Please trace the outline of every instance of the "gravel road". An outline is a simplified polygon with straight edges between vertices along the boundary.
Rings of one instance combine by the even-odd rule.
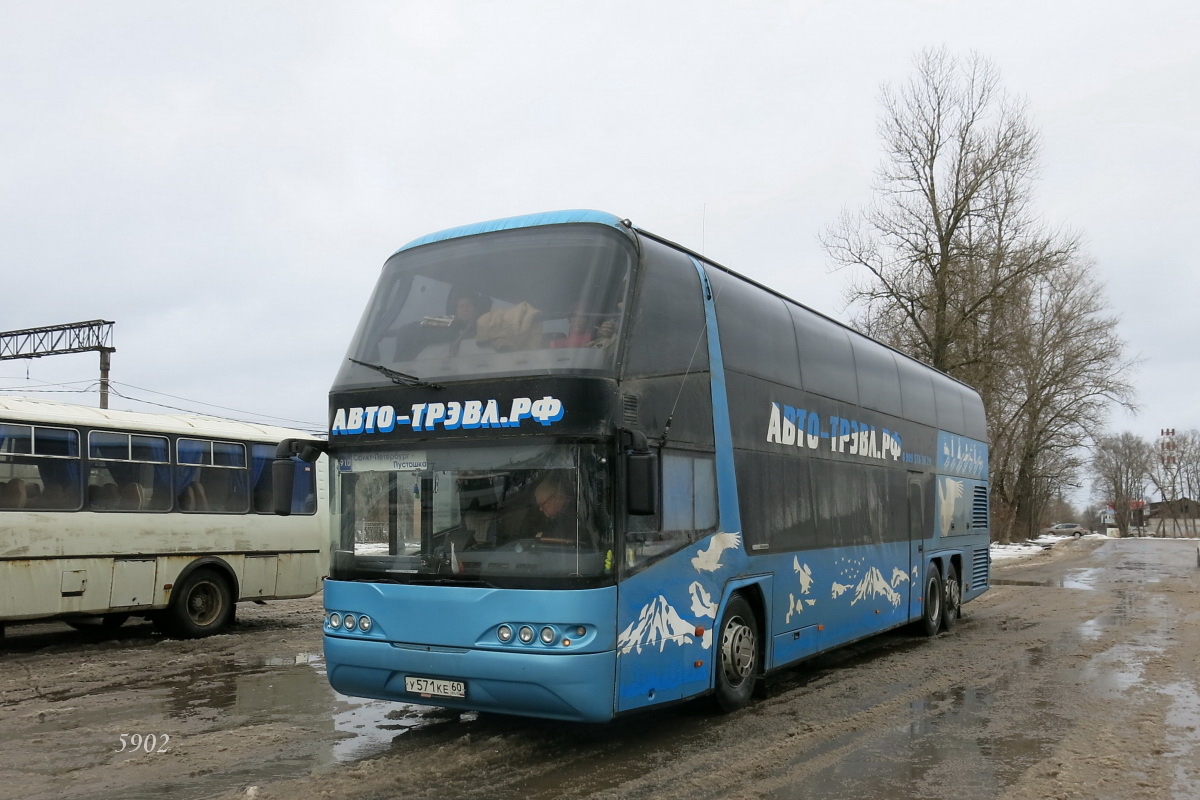
[[[769,677],[767,699],[726,717],[699,701],[598,726],[572,725],[357,700],[336,695],[325,682],[319,630],[320,598],[241,607],[234,632],[200,641],[166,640],[144,625],[79,633],[58,624],[11,629],[0,647],[0,797],[88,799],[93,798],[448,798],[929,798],[1033,800],[1047,798],[1200,798],[1200,579],[1196,540],[1067,540],[1033,557],[995,563],[992,590],[968,606],[957,629],[928,641],[905,632],[888,633]]]

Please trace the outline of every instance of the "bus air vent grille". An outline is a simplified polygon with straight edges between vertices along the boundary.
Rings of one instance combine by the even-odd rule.
[[[976,486],[974,490],[971,526],[976,529],[984,528],[988,528],[988,495],[986,486]]]
[[[972,587],[980,587],[988,585],[990,562],[990,550],[987,546],[975,550],[973,557],[971,581]]]
[[[622,395],[622,405],[623,421],[627,424],[636,425],[639,421],[639,401],[636,396],[628,395]]]

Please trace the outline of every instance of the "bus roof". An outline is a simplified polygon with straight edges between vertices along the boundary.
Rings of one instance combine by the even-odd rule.
[[[52,401],[19,397],[0,396],[0,421],[61,425],[78,425],[186,435],[201,435],[270,442],[278,442],[286,438],[314,438],[311,433],[285,428],[207,416],[182,414],[163,414],[104,409]]]
[[[431,243],[497,231],[549,225],[575,223],[591,223],[605,225],[619,229],[632,237],[628,223],[610,213],[585,209],[574,209],[517,216],[460,226],[429,234],[412,241],[400,248],[397,253]]]
[[[635,226],[629,221],[608,212],[586,209],[574,209],[538,213],[504,218],[460,226],[429,234],[412,241],[400,248],[397,253],[431,243],[498,231],[572,223],[590,223],[610,226],[620,230],[636,242],[636,235],[643,235],[695,257],[703,262],[804,309],[856,335],[865,337],[901,356],[936,372],[977,394],[977,390],[964,382],[924,363],[912,356],[862,333],[851,326],[812,308],[778,291],[667,238]]]

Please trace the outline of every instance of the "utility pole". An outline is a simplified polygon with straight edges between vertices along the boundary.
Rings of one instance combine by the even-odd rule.
[[[116,351],[113,345],[113,321],[93,320],[89,321],[4,332],[0,332],[0,360],[8,360],[95,351],[100,353],[100,408],[108,409],[109,377],[111,365],[111,354]]]

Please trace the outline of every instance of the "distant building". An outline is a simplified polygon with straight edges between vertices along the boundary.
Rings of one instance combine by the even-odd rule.
[[[1145,512],[1146,525],[1150,534],[1169,536],[1196,536],[1200,528],[1200,502],[1187,497],[1174,500],[1148,503]]]

